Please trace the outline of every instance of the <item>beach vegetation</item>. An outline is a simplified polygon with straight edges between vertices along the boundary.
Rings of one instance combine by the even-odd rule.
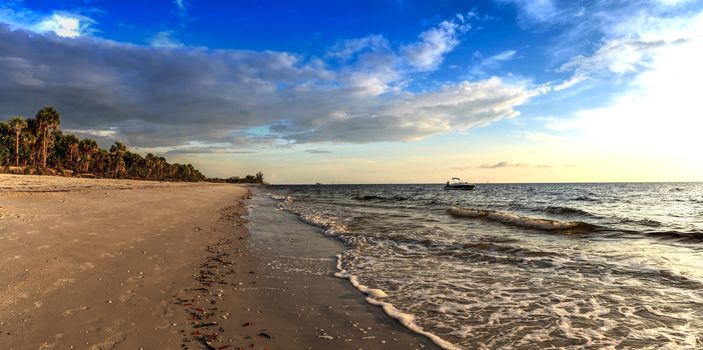
[[[74,135],[64,133],[59,129],[61,122],[59,111],[52,106],[40,108],[34,118],[14,117],[6,122],[0,122],[0,167],[6,171],[19,174],[38,174],[123,179],[138,179],[164,181],[203,181],[207,178],[190,164],[168,163],[165,158],[148,153],[144,156],[129,151],[124,143],[118,141],[111,145],[108,150],[100,148],[98,142],[89,138],[82,139]],[[257,179],[258,174],[252,178]]]
[[[260,171],[253,175],[247,175],[243,177],[234,176],[227,178],[209,178],[208,181],[215,182],[229,183],[246,184],[244,183],[253,184],[267,184],[264,179],[264,174]]]

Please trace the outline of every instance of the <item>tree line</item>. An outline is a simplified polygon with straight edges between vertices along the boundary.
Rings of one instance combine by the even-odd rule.
[[[228,183],[249,183],[264,184],[268,184],[264,180],[264,174],[260,171],[253,175],[247,175],[244,177],[235,176],[227,178],[210,178],[207,180],[213,182]]]
[[[63,133],[59,130],[60,122],[60,113],[54,107],[44,107],[38,111],[34,118],[14,117],[5,122],[0,122],[0,166],[12,172],[21,172],[27,174],[41,174],[64,175],[124,179],[137,179],[167,181],[203,181],[207,178],[190,164],[168,163],[165,158],[148,153],[144,156],[128,151],[124,144],[116,142],[107,150],[100,148],[94,139],[80,139],[73,135]]]

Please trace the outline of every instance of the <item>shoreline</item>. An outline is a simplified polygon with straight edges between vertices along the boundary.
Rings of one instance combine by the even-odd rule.
[[[254,251],[246,221],[247,210],[242,202],[249,194],[247,187],[228,184],[150,182],[144,181],[81,179],[41,176],[0,175],[0,281],[0,291],[5,296],[0,305],[0,348],[66,348],[110,349],[131,348],[157,349],[316,348],[364,349],[383,348],[435,348],[431,341],[410,331],[371,304],[348,281],[334,277],[335,263],[332,258],[306,260],[319,268],[320,273],[310,274],[293,269],[286,271],[274,268],[280,256]]]
[[[325,236],[319,228],[305,223],[292,213],[278,209],[273,200],[255,192],[247,203],[252,207],[248,220],[250,235],[247,245],[252,264],[250,272],[254,272],[259,292],[254,295],[261,309],[248,313],[253,323],[262,322],[271,329],[274,338],[269,342],[273,348],[351,349],[438,349],[430,339],[409,329],[386,313],[382,308],[369,302],[366,295],[359,290],[347,279],[338,277],[337,257],[345,248],[340,241]],[[275,322],[271,323],[270,315],[278,316]],[[281,339],[280,333],[285,334],[285,339]]]

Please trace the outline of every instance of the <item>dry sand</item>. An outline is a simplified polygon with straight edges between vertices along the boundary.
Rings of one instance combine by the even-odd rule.
[[[377,308],[365,303],[362,296],[345,281],[332,277],[333,267],[330,259],[320,264],[323,273],[315,275],[271,268],[277,257],[251,252],[241,201],[249,193],[245,187],[223,184],[194,184],[115,180],[78,179],[57,177],[0,175],[0,349],[236,349],[240,348],[277,349],[387,348],[394,349],[432,348],[430,341],[408,331]]]

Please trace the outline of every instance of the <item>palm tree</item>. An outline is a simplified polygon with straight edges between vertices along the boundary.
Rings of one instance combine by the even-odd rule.
[[[122,143],[116,141],[109,151],[100,148],[96,141],[88,139],[81,140],[72,135],[63,134],[58,128],[60,124],[59,112],[51,107],[44,107],[36,113],[36,118],[13,117],[9,122],[0,122],[0,165],[5,166],[13,163],[17,166],[26,165],[29,174],[34,172],[45,173],[47,165],[66,175],[72,173],[90,173],[97,177],[144,179],[163,181],[200,181],[208,179],[190,164],[171,164],[163,157],[149,153],[144,157],[136,153],[129,152]],[[263,174],[257,172],[256,181],[263,181]],[[12,162],[13,140],[14,142],[14,162]],[[247,180],[253,180],[254,176],[248,175]],[[74,170],[68,173],[64,170]]]
[[[38,124],[38,128],[42,138],[42,154],[41,163],[42,167],[46,167],[46,163],[48,152],[48,146],[51,132],[57,130],[60,124],[60,115],[58,111],[52,107],[48,106],[38,111],[35,117]]]
[[[70,165],[71,169],[75,170],[75,164],[76,156],[78,155],[79,147],[80,140],[76,136],[72,135],[66,135],[65,138],[68,150],[68,161],[66,165]]]
[[[90,139],[84,139],[80,141],[79,145],[81,165],[79,170],[83,172],[88,172],[90,168],[91,162],[94,155],[100,150],[95,140]]]
[[[21,116],[17,116],[12,118],[9,122],[10,126],[15,133],[15,166],[19,167],[19,139],[23,129],[26,129],[28,125],[27,121]]]
[[[120,142],[116,142],[111,146],[110,151],[112,167],[112,178],[119,178],[123,176],[125,172],[125,167],[124,156],[126,152],[126,147]]]
[[[152,177],[156,163],[156,157],[151,153],[147,153],[145,157],[146,177],[148,179],[152,179]]]

